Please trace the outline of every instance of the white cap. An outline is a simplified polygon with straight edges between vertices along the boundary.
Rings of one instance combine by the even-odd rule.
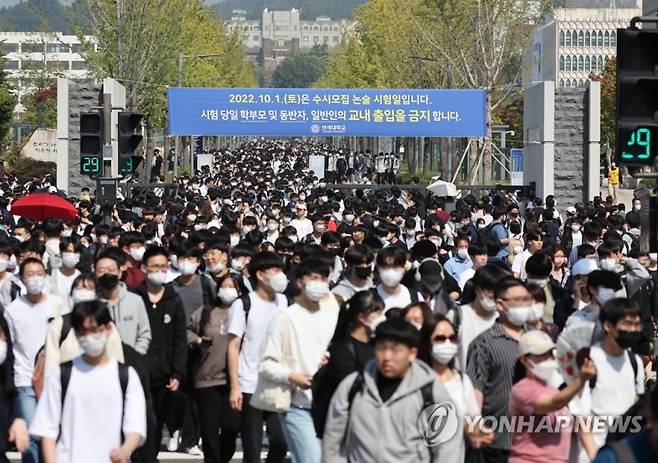
[[[658,262],[658,253],[649,253],[649,257],[652,262]]]
[[[598,266],[596,260],[591,258],[586,257],[579,260],[575,263],[572,269],[572,275],[577,276],[585,275],[589,275],[593,270],[598,270]]]
[[[542,331],[538,330],[532,330],[524,333],[519,340],[519,354],[522,356],[529,354],[538,355],[542,355],[550,351],[555,348],[555,344],[552,340],[549,335]]]

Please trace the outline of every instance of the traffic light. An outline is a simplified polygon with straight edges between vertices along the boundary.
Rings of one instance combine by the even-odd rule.
[[[101,113],[80,113],[80,173],[83,175],[95,176],[100,175],[103,163],[102,159],[103,143],[103,123]]]
[[[135,154],[135,151],[141,142],[143,137],[134,133],[138,126],[144,115],[127,112],[120,112],[118,115],[118,146],[119,150],[118,155],[119,169],[119,173],[123,175],[133,173],[142,161],[144,157]]]
[[[658,29],[637,29],[632,21],[630,28],[617,30],[617,74],[616,91],[617,107],[616,156],[619,164],[638,165],[654,165],[658,152],[658,53]]]

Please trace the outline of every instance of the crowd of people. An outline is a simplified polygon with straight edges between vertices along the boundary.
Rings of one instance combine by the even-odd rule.
[[[49,178],[22,183],[10,174],[0,181],[0,463],[11,446],[19,450],[25,463],[156,462],[162,449],[192,452],[199,445],[206,463],[230,462],[241,446],[244,461],[292,462],[592,462],[658,462],[658,394],[654,390],[658,257],[640,250],[640,201],[634,198],[631,211],[607,198],[560,208],[554,197],[538,198],[529,192],[466,195],[447,207],[445,200],[417,190],[330,189],[308,169],[308,154],[319,148],[311,142],[258,140],[215,152],[213,167],[172,180],[179,187],[171,194],[145,189],[119,201],[107,218],[88,189],[71,199],[80,213],[73,222],[49,218],[40,223],[11,213],[11,200],[52,186]],[[551,426],[567,420],[569,427],[497,426],[483,417],[505,420],[545,418]],[[611,425],[626,417],[644,417],[634,429]],[[590,417],[609,418],[604,428],[582,425]],[[378,170],[364,171],[360,181],[373,182]],[[449,425],[436,427],[440,410]]]

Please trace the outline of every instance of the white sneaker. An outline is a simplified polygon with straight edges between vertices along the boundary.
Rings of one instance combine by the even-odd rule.
[[[199,456],[203,455],[203,453],[201,449],[200,449],[198,445],[196,445],[192,447],[187,449],[186,452],[187,454],[195,456]]]
[[[180,439],[180,435],[179,431],[175,431],[168,442],[167,449],[170,452],[176,452],[178,449]]]

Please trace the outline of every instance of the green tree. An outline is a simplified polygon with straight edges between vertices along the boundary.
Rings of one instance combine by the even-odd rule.
[[[55,129],[57,126],[57,87],[56,83],[52,83],[51,85],[45,88],[36,90],[25,97],[23,104],[25,111],[20,114],[21,122],[31,123],[41,128],[48,128]]]
[[[283,88],[305,88],[309,87],[321,77],[326,66],[326,59],[313,53],[301,53],[286,57],[280,65],[275,70],[272,76],[272,87]]]
[[[17,99],[14,88],[10,83],[7,77],[7,73],[4,71],[5,57],[0,54],[0,154],[5,154],[5,151],[8,144],[8,135],[12,120],[13,120],[13,111],[17,103]]]
[[[609,143],[610,148],[614,151],[616,142],[616,59],[606,59],[602,74],[591,73],[589,77],[592,81],[600,82],[601,86],[601,140]]]

